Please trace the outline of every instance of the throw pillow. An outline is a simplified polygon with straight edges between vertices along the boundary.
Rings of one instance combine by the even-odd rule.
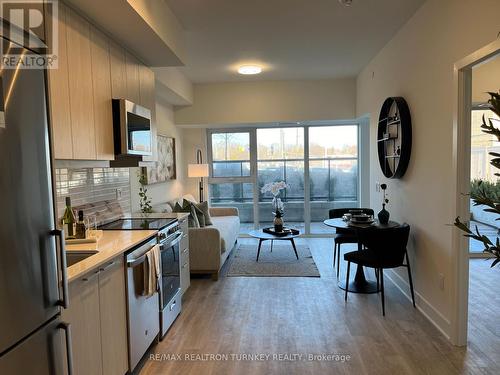
[[[188,227],[194,228],[198,228],[199,227],[199,223],[196,214],[190,205],[185,207],[181,206],[179,203],[176,203],[173,209],[173,212],[182,212],[189,213],[188,220]]]
[[[196,222],[197,220],[198,226],[196,227],[204,227],[205,225],[205,221],[203,213],[194,203],[188,200],[184,199],[183,204],[183,208],[187,209],[187,207],[190,207],[191,211],[192,214],[195,219]]]
[[[196,204],[196,207],[203,212],[205,226],[209,225],[213,225],[209,211],[209,209],[208,202],[206,201],[204,202],[203,202]]]

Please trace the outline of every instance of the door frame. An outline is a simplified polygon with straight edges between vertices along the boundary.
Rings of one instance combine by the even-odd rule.
[[[454,217],[468,218],[469,212],[470,172],[470,158],[471,154],[470,143],[472,98],[472,67],[487,61],[500,53],[500,39],[491,43],[460,60],[454,64],[454,83],[453,92],[454,96],[453,123],[453,190],[454,194],[453,211]],[[458,228],[454,228],[452,232],[452,244],[451,255],[453,263],[454,280],[452,294],[452,314],[450,338],[454,345],[463,346],[467,345],[469,274],[469,241]]]

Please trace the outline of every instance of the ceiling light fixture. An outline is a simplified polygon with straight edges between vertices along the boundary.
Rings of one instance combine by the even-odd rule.
[[[339,4],[340,3],[343,5],[348,7],[352,5],[353,0],[339,0]]]
[[[238,73],[240,74],[247,75],[251,75],[258,74],[262,72],[262,68],[258,66],[254,65],[244,65],[238,68]]]

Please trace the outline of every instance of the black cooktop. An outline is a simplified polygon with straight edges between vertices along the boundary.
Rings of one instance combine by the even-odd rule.
[[[170,224],[176,221],[176,219],[156,218],[128,218],[126,219],[121,219],[99,226],[98,230],[99,229],[104,230],[160,230],[164,228]]]

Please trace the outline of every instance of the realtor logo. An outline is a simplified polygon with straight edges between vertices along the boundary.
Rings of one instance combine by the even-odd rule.
[[[1,26],[1,68],[10,69],[57,69],[58,33],[58,4],[57,0],[0,0],[1,4],[0,10]],[[35,52],[30,54],[27,50]]]

